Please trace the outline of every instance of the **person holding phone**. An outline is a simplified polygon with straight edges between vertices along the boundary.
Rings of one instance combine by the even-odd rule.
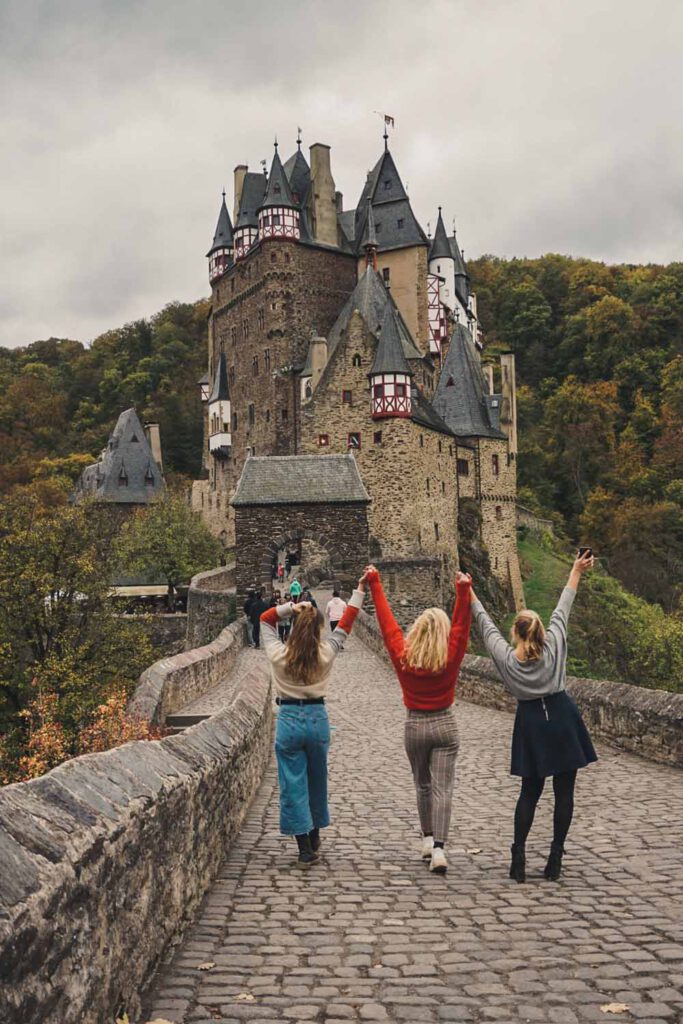
[[[555,801],[552,842],[544,873],[547,880],[557,881],[561,874],[564,845],[573,815],[575,782],[578,770],[598,760],[591,739],[578,708],[566,691],[567,634],[569,616],[582,575],[595,564],[591,548],[580,548],[566,584],[546,629],[536,612],[527,609],[518,613],[511,629],[512,645],[508,644],[472,590],[472,613],[484,644],[506,688],[518,701],[512,739],[511,774],[522,777],[521,789],[515,811],[510,877],[520,883],[526,880],[526,840],[533,823],[536,807],[544,788],[546,778],[552,777]]]
[[[280,829],[283,834],[295,837],[299,849],[298,866],[307,869],[319,859],[320,829],[330,824],[327,785],[327,760],[330,741],[330,728],[325,702],[328,681],[335,660],[350,632],[365,595],[365,579],[363,575],[335,629],[325,640],[321,640],[322,613],[309,602],[288,602],[269,609],[261,615],[260,622],[263,644],[268,658],[279,711],[277,719],[275,745],[280,793]],[[283,643],[278,634],[278,625],[291,619],[293,623],[287,644]]]

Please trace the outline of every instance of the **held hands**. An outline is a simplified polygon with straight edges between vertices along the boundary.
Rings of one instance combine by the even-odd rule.
[[[365,586],[370,577],[375,578],[379,578],[379,572],[373,564],[368,564],[364,569],[363,574],[359,583],[359,589],[365,590]]]

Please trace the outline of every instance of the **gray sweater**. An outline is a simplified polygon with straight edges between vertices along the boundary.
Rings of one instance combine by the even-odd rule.
[[[572,588],[565,587],[548,625],[541,658],[521,663],[516,657],[513,648],[508,644],[479,601],[472,602],[472,613],[484,644],[500,675],[507,690],[519,700],[535,699],[564,690],[566,685],[567,635],[568,619],[576,593]]]

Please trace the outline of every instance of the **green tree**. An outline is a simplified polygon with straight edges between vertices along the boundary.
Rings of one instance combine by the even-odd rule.
[[[222,549],[220,543],[209,532],[200,516],[194,513],[183,496],[176,494],[137,510],[124,525],[119,540],[120,557],[127,570],[150,577],[162,577],[167,584],[169,609],[173,607],[174,590],[177,586],[188,582],[195,573],[219,565]]]

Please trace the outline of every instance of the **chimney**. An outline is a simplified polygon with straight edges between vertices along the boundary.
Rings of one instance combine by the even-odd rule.
[[[489,395],[495,394],[494,381],[494,375],[493,364],[486,364],[482,365],[482,371],[487,382]]]
[[[248,169],[248,165],[237,165],[234,169],[234,200],[233,225],[237,221],[244,182]]]
[[[152,453],[161,473],[163,474],[163,468],[159,423],[146,423],[144,426],[146,437],[151,449]]]
[[[311,183],[309,206],[314,237],[315,241],[332,246],[338,246],[337,210],[337,196],[335,184],[331,172],[330,147],[316,142],[310,148],[310,161]]]
[[[343,195],[340,191],[336,191],[335,198],[337,213],[340,214],[343,212]]]
[[[500,358],[502,382],[501,392],[502,396],[501,411],[501,428],[508,438],[508,446],[511,454],[517,454],[517,420],[516,397],[515,364],[515,357],[513,352],[502,353]]]

